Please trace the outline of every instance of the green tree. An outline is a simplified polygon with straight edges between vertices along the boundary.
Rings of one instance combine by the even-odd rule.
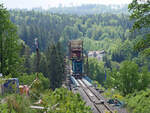
[[[105,80],[105,76],[104,63],[101,61],[96,60],[98,59],[93,58],[89,58],[88,63],[89,67],[88,65],[89,70],[88,71],[89,73],[89,77],[94,80],[98,81],[99,83],[103,84],[104,80]]]
[[[21,56],[23,60],[23,64],[24,70],[21,71],[29,74],[30,74],[32,70],[31,69],[31,65],[30,56],[31,52],[30,54],[30,49],[23,41],[21,45],[22,47],[20,52],[20,56]]]
[[[47,76],[49,79],[51,84],[50,85],[53,90],[56,88],[60,87],[62,85],[62,81],[63,81],[65,77],[64,72],[64,67],[65,69],[64,62],[64,55],[63,57],[61,46],[59,44],[59,42],[57,45],[53,44],[51,44],[50,48],[49,46],[46,52],[47,53],[46,58],[47,56],[47,66],[48,64]]]
[[[131,4],[130,3],[128,7],[129,9],[130,13],[131,12],[130,18],[134,20],[135,20],[133,27],[133,30],[138,29],[138,30],[143,29],[145,29],[146,32],[147,31],[146,37],[144,40],[144,38],[138,42],[135,46],[136,50],[141,51],[145,54],[148,55],[150,54],[150,36],[149,32],[150,22],[150,1],[148,0],[143,1],[137,0],[133,0]],[[147,29],[148,27],[148,30],[146,30]]]
[[[138,72],[139,68],[138,65],[133,62],[127,61],[125,61],[121,63],[119,76],[120,85],[119,86],[119,90],[121,90],[125,95],[129,93],[133,93],[137,88],[138,90],[138,80],[140,79],[139,76]]]
[[[107,85],[111,87],[116,88],[124,94],[122,95],[127,95],[127,94],[135,92],[137,90],[142,90],[146,88],[149,84],[150,79],[149,78],[149,73],[147,68],[146,67],[140,68],[139,67],[137,64],[132,61],[124,61],[120,64],[120,68],[119,69],[115,68],[113,68],[112,72],[109,72],[109,75],[107,79],[106,83],[108,83]]]
[[[16,35],[17,30],[13,23],[10,21],[9,16],[9,12],[4,8],[2,4],[0,4],[0,54],[1,64],[0,62],[1,73],[3,73],[5,75],[12,74],[13,76],[14,77],[18,75],[21,70],[21,67],[23,66],[20,66],[21,60],[19,56],[20,48],[20,46],[17,34]]]

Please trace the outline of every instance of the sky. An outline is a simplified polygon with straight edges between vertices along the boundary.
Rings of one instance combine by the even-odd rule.
[[[65,7],[70,6],[78,6],[84,4],[103,4],[107,5],[112,4],[127,4],[131,2],[133,0],[0,0],[0,3],[3,3],[5,7],[10,9],[11,8],[24,8],[31,9],[37,7],[43,7],[41,8],[46,9],[52,7],[56,7],[60,6],[64,7],[67,6]]]

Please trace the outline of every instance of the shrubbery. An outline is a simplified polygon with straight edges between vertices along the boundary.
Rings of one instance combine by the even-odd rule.
[[[89,71],[88,69],[89,77],[93,80],[95,80],[102,84],[103,84],[103,83],[105,79],[104,63],[104,62],[101,61],[100,63],[96,58],[89,58],[88,62],[89,68],[88,67]]]
[[[36,78],[36,74],[30,74],[32,75],[25,74],[23,75],[18,77],[19,79],[20,84],[27,85],[31,85],[31,84]],[[44,77],[45,76],[41,73],[38,74],[38,80],[40,81],[37,81],[41,84],[40,87],[37,88],[43,87],[41,88],[43,89],[48,89],[50,86],[50,82],[48,78]]]
[[[130,112],[135,113],[149,113],[150,111],[150,89],[148,89],[144,91],[145,90],[143,90],[139,92],[136,92],[127,96],[126,97],[127,105],[130,111]]]
[[[0,113],[42,113],[42,111],[38,110],[34,110],[30,108],[31,102],[30,103],[30,98],[26,96],[22,95],[14,94],[6,97],[4,102],[0,104]]]
[[[31,99],[33,102],[38,101],[41,97],[41,93],[45,91],[44,90],[48,89],[50,86],[50,82],[48,78],[44,77],[42,73],[39,73],[38,76],[38,78],[36,74],[32,74],[30,75],[24,74],[23,76],[19,76],[20,85],[21,84],[31,86],[30,91],[29,89],[29,94],[31,98]],[[34,81],[35,80],[37,81]]]
[[[109,73],[109,77],[107,79],[106,83],[106,87],[116,88],[117,89],[121,92],[122,92],[123,95],[126,95],[130,93],[134,93],[137,89],[139,91],[144,89],[148,86],[150,79],[149,80],[150,76],[149,78],[150,75],[147,68],[145,67],[141,68],[135,63],[131,61],[125,61],[120,64],[120,68],[118,69],[113,69],[112,72]]]
[[[74,94],[70,91],[67,91],[69,90],[62,88],[58,88],[60,89],[56,89],[54,92],[50,91],[48,92],[44,95],[43,96],[43,105],[48,109],[48,113],[92,113],[89,106],[88,108],[85,104],[85,102],[83,102],[79,94]]]

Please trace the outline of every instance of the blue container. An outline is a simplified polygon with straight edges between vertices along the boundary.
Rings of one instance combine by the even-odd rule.
[[[83,63],[80,59],[80,61],[76,60],[72,60],[72,68],[73,74],[82,74],[83,66],[82,67]]]
[[[14,92],[19,93],[19,82],[18,78],[11,78],[7,80],[6,80],[4,84],[3,83],[4,89],[4,91],[7,92]],[[12,89],[15,87],[16,90]],[[13,88],[13,86],[14,86],[14,87]]]

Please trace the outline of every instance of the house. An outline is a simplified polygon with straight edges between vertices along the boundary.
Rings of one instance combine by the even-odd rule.
[[[106,55],[106,51],[104,50],[100,50],[102,51],[89,51],[88,54],[89,59],[91,57],[92,58],[96,58],[101,61],[102,61],[104,56]]]

